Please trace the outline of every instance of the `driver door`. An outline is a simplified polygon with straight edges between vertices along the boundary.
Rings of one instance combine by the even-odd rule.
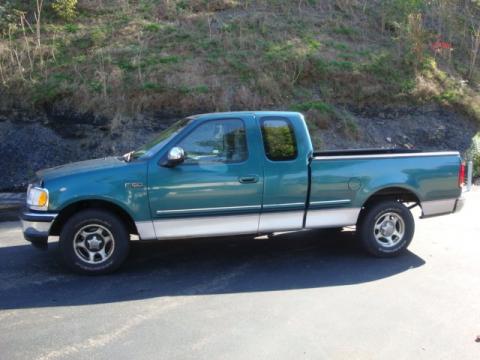
[[[255,139],[255,121],[253,116],[242,116],[242,118],[230,118],[199,120],[197,125],[174,145],[183,148],[185,153],[185,162],[172,168],[163,167],[153,163],[149,169],[149,194],[151,213],[157,238],[162,239],[185,237],[253,233],[257,233],[261,206],[263,187],[263,172],[260,161],[256,161],[254,154],[258,154]]]

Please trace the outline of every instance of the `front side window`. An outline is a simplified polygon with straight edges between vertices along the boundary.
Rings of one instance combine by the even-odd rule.
[[[185,153],[185,164],[193,164],[209,162],[232,163],[245,161],[248,157],[245,127],[243,121],[236,119],[218,120],[208,121],[200,125],[182,140],[178,145],[184,149]]]
[[[268,159],[275,161],[294,160],[297,156],[297,145],[293,129],[289,122],[285,119],[263,119],[261,122],[261,127],[265,152]]]
[[[192,118],[186,118],[180,120],[176,122],[171,126],[164,130],[155,138],[151,141],[143,146],[139,149],[131,153],[130,158],[133,159],[154,154],[173,138],[177,134],[187,126],[190,121],[192,121]]]

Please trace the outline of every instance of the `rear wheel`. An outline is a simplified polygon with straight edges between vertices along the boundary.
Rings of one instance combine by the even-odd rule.
[[[117,269],[123,262],[128,255],[129,245],[129,234],[122,222],[114,215],[108,212],[100,210],[86,210],[76,214],[70,219],[66,223],[61,231],[59,244],[64,262],[67,266],[76,272],[87,274],[102,274],[111,272]]]
[[[382,201],[367,208],[359,221],[358,232],[363,245],[366,251],[375,256],[380,257],[391,257],[399,255],[407,249],[413,237],[415,225],[413,217],[409,209],[404,205],[397,201]]]

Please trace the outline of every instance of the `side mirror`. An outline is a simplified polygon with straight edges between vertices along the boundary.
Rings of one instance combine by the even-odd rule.
[[[166,167],[174,167],[184,162],[185,158],[185,154],[183,148],[179,147],[173,147],[173,149],[172,147],[168,153],[167,158],[167,159],[162,165]]]

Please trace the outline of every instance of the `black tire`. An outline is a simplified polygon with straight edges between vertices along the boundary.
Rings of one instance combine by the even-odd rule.
[[[106,211],[94,209],[88,209],[80,212],[71,217],[63,227],[60,235],[59,246],[63,261],[69,268],[78,273],[95,275],[110,273],[117,269],[127,257],[129,250],[129,234],[123,223],[113,214]]]
[[[377,257],[392,257],[397,256],[404,252],[411,242],[414,234],[415,226],[414,219],[409,209],[400,202],[391,200],[392,201],[382,201],[367,207],[361,215],[358,226],[358,233],[364,249],[369,253]]]

